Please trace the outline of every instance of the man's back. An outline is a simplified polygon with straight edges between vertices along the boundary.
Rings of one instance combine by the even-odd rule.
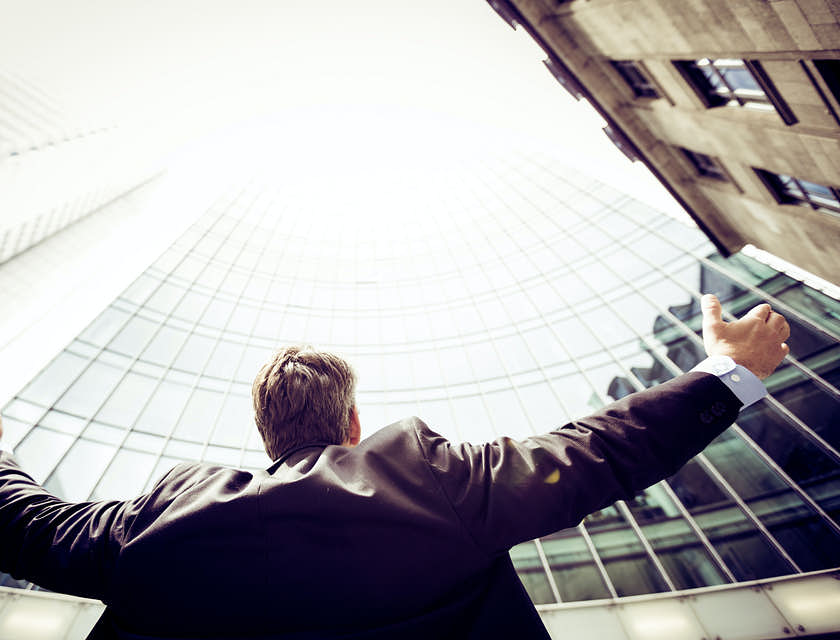
[[[267,472],[253,473],[198,465],[178,465],[145,496],[126,502],[67,504],[49,495],[21,472],[6,454],[0,454],[0,568],[52,589],[99,598],[110,606],[102,632],[111,626],[132,634],[124,637],[275,638],[548,637],[515,574],[506,551],[515,544],[575,524],[588,513],[636,492],[674,471],[734,420],[742,403],[717,377],[695,372],[628,398],[554,432],[517,442],[504,438],[483,445],[451,444],[415,418],[385,428],[355,447],[313,444],[287,449]]]
[[[355,448],[312,444],[289,451],[266,472],[257,473],[195,464],[178,465],[120,518],[125,524],[110,544],[121,550],[108,581],[111,622],[121,629],[143,635],[218,637],[347,637],[370,638],[486,637],[506,627],[518,637],[547,637],[505,553],[487,554],[463,525],[425,457],[433,439],[441,439],[416,418],[387,427]]]

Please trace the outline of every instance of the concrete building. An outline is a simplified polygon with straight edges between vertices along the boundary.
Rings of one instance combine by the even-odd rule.
[[[107,120],[92,121],[88,115],[73,112],[42,89],[25,79],[0,69],[0,264],[144,183],[163,170],[162,151],[139,134]]]
[[[659,0],[489,0],[489,4],[511,25],[524,27],[545,51],[547,67],[574,96],[589,100],[608,121],[607,132],[628,155],[644,161],[681,203],[724,255],[736,251],[748,243],[781,257],[832,282],[840,282],[840,4],[832,0],[767,0],[675,2]]]

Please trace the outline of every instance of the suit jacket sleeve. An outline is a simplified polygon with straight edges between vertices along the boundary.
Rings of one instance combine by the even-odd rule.
[[[417,432],[428,463],[467,532],[486,553],[495,554],[507,551],[512,545],[576,525],[583,517],[620,499],[625,499],[675,472],[735,420],[742,403],[717,377],[703,373],[689,373],[653,388],[630,395],[588,417],[574,421],[547,434],[516,441],[504,437],[486,445],[454,444],[426,429]]]
[[[48,589],[81,596],[107,600],[112,573],[127,529],[142,510],[161,498],[163,479],[150,493],[130,501],[113,501],[70,503],[53,496],[22,470],[10,454],[0,451],[0,569],[20,579],[26,579]],[[172,477],[174,468],[166,477]]]

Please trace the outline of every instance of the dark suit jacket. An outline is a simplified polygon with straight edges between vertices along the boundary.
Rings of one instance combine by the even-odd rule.
[[[677,470],[735,419],[741,404],[717,377],[696,372],[614,403],[595,414],[547,434],[517,442],[504,438],[485,445],[452,444],[414,417],[386,427],[354,448],[311,443],[288,451],[266,471],[256,473],[200,464],[178,464],[148,493],[134,500],[73,504],[56,499],[32,481],[6,453],[0,456],[0,569],[53,590],[101,599],[109,606],[99,632],[119,630],[119,637],[298,638],[547,638],[547,634],[513,570],[507,551],[515,544],[577,524],[586,514],[633,494]]]

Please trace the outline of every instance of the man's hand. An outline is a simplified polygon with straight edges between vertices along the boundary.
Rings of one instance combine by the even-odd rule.
[[[705,349],[708,355],[725,355],[730,357],[737,363],[747,368],[759,378],[764,379],[772,373],[788,353],[790,349],[784,341],[790,336],[790,328],[785,318],[772,310],[769,304],[760,304],[749,311],[741,318],[733,322],[723,322],[721,315],[722,311],[720,302],[714,295],[706,294],[700,299],[703,316],[703,337]]]

